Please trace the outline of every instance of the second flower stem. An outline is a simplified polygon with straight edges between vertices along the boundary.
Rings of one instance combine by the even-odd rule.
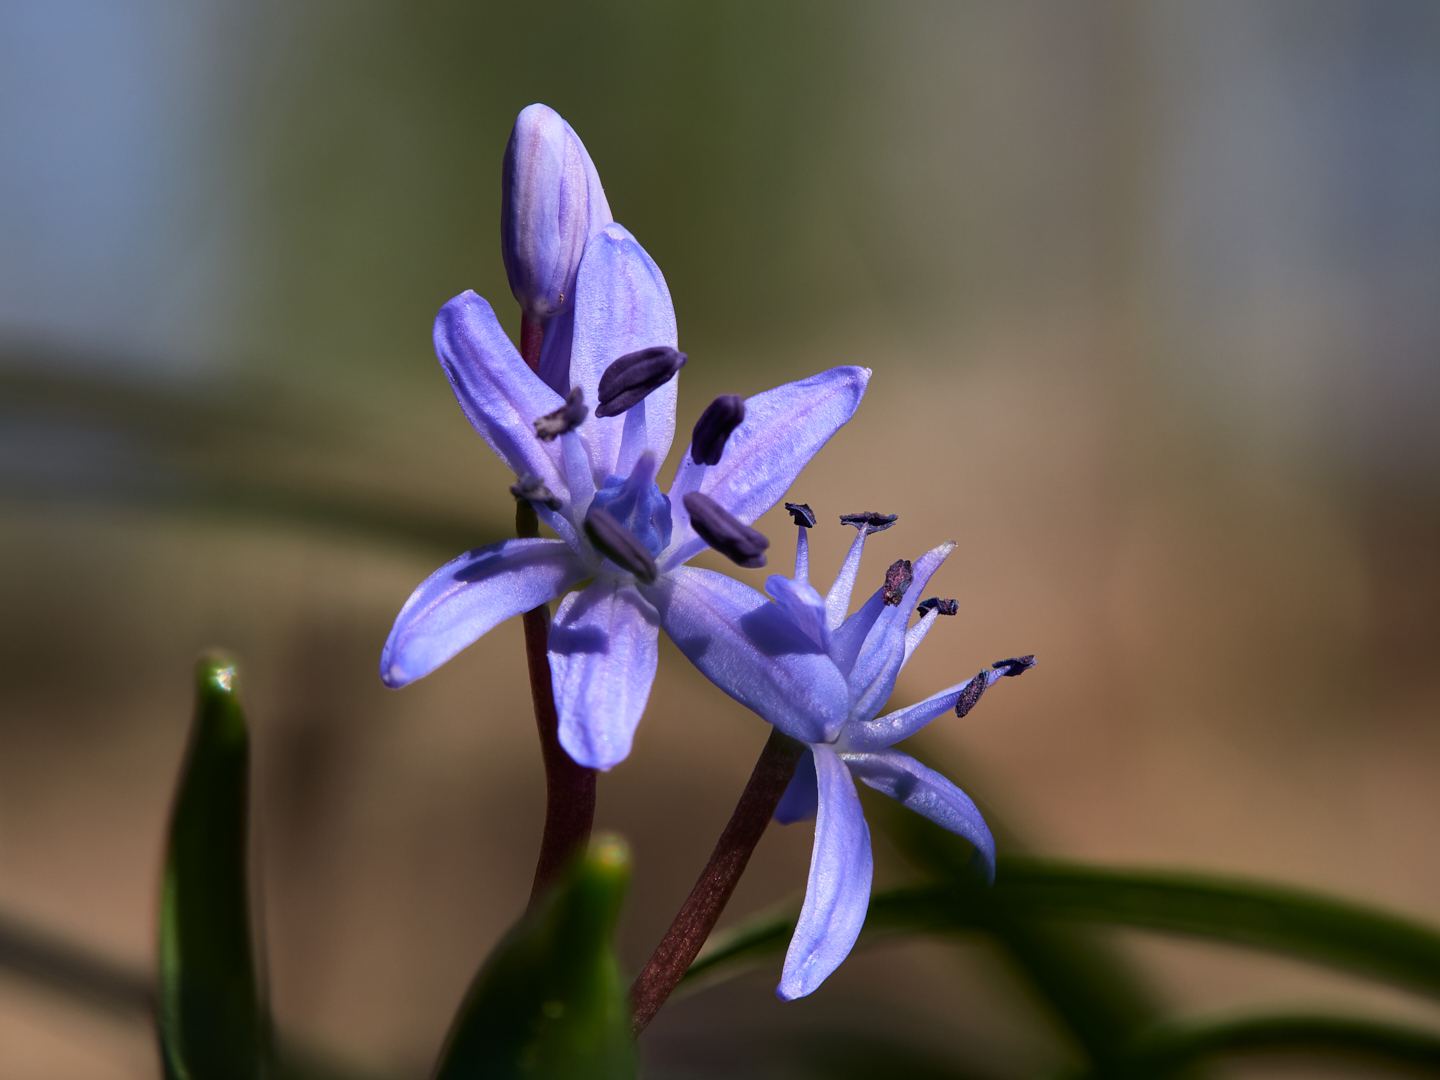
[[[633,1025],[637,1035],[648,1025],[690,966],[719,919],[794,774],[805,746],[774,728],[735,809],[699,879],[657,949],[632,986]]]
[[[576,764],[559,742],[557,710],[554,699],[552,674],[548,653],[548,638],[551,619],[548,605],[542,605],[522,615],[528,669],[546,779],[546,810],[540,850],[530,900],[532,907],[564,870],[577,851],[585,845],[591,833],[596,803],[596,771]],[[517,502],[516,531],[521,538],[538,536],[538,520],[530,502]]]

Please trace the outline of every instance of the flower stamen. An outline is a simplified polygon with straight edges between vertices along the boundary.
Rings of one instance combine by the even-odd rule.
[[[730,435],[743,422],[745,415],[745,401],[738,395],[720,395],[702,413],[693,430],[691,448],[691,456],[696,464],[709,466],[718,465]]]
[[[887,570],[882,592],[882,596],[885,606],[898,606],[903,600],[904,594],[911,584],[914,578],[913,566],[909,560],[900,559],[895,561]]]
[[[654,557],[636,537],[601,506],[592,505],[584,520],[584,530],[591,543],[599,552],[646,584],[653,584],[658,576],[658,569]]]
[[[759,568],[766,565],[765,551],[769,546],[768,537],[741,522],[711,498],[699,492],[691,492],[684,495],[683,502],[696,532],[708,545],[744,568]]]
[[[957,717],[963,718],[973,709],[989,686],[991,671],[981,670],[970,682],[962,693],[955,706],[955,713]]]
[[[786,502],[783,507],[790,513],[795,524],[800,527],[806,529],[813,528],[818,522],[815,514],[808,504]]]
[[[886,515],[871,511],[841,515],[840,520],[841,524],[851,525],[862,531],[867,535],[886,530],[898,521],[898,515]]]
[[[589,414],[589,408],[584,403],[583,391],[579,386],[572,388],[564,406],[535,420],[534,424],[536,435],[540,440],[548,442],[578,427]]]
[[[992,668],[1000,671],[1003,677],[1016,677],[1036,665],[1037,661],[1033,653],[1022,656],[1007,659],[993,663]]]
[[[517,500],[540,504],[552,511],[560,511],[563,502],[536,476],[528,473],[517,479],[516,483],[510,486],[510,492]]]
[[[688,355],[668,346],[653,346],[622,356],[610,364],[600,378],[597,390],[599,402],[594,414],[599,418],[617,416],[627,411],[670,380],[687,361]]]

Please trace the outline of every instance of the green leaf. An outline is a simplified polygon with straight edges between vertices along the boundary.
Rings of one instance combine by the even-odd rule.
[[[259,1001],[251,933],[247,865],[249,745],[245,721],[236,697],[234,664],[223,658],[203,658],[197,668],[197,710],[171,822],[161,899],[158,1027],[167,1080],[252,1080],[259,1075],[264,1057],[266,1027]]]
[[[899,934],[994,931],[996,917],[1041,923],[1086,922],[1183,934],[1295,956],[1440,997],[1440,934],[1415,922],[1305,890],[1205,875],[1100,869],[1071,864],[1005,858],[1000,860],[995,886],[987,891],[937,884],[893,890],[874,895],[861,943]],[[782,950],[794,925],[794,913],[776,913],[715,936],[686,976],[716,980],[730,969],[752,964],[758,957]]]
[[[1004,908],[988,903],[990,886],[974,871],[971,846],[957,836],[885,799],[878,799],[875,814],[889,836],[918,868],[971,898],[969,902],[979,913],[977,925],[988,932],[1053,1018],[1091,1062],[1102,1067],[1114,1060],[1126,1043],[1161,1017],[1153,995],[1130,965],[1089,928],[1038,923],[1034,920],[1013,917]],[[986,815],[1002,846],[1013,850],[1020,845],[991,811]]]
[[[1118,1076],[1133,1080],[1170,1076],[1192,1065],[1217,1057],[1268,1053],[1305,1054],[1323,1057],[1328,1061],[1338,1056],[1440,1075],[1440,1039],[1435,1032],[1371,1021],[1339,1017],[1283,1015],[1165,1024],[1137,1041],[1118,1070],[1088,1074],[1096,1078]]]
[[[1310,891],[1271,884],[1197,874],[1104,869],[1072,864],[1010,859],[1003,863],[990,903],[1016,916],[1110,924],[1197,936],[1296,956],[1433,995],[1440,995],[1440,934],[1417,922]]]
[[[478,973],[454,1022],[435,1080],[469,1080],[494,1078],[632,1080],[638,1074],[627,989],[610,944],[630,870],[629,848],[617,837],[598,837],[551,893],[505,936]]]

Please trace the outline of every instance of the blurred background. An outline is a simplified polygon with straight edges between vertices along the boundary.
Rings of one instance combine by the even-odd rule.
[[[409,591],[441,561],[510,530],[509,477],[463,420],[429,347],[433,312],[464,287],[486,295],[516,329],[498,250],[499,162],[516,111],[541,99],[567,117],[594,156],[614,212],[664,269],[690,361],[681,379],[680,432],[718,392],[749,393],[841,363],[875,369],[864,406],[791,491],[818,511],[816,577],[828,579],[851,536],[835,515],[874,508],[901,520],[872,541],[863,576],[952,538],[959,543],[934,588],[961,601],[900,679],[895,704],[911,703],[1001,657],[1034,651],[1040,667],[914,741],[1037,852],[1116,863],[1265,875],[1440,921],[1440,7],[1427,0],[1262,0],[863,4],[826,2],[495,4],[408,0],[0,0],[0,913],[141,973],[151,968],[163,827],[188,728],[193,657],[218,644],[240,657],[255,746],[256,819],[272,1001],[282,1030],[378,1076],[423,1077],[476,964],[525,904],[543,797],[517,624],[506,624],[431,677],[397,694],[378,682],[379,647]],[[791,1055],[842,1028],[997,1067],[1062,1065],[1069,1051],[1009,972],[980,945],[922,943],[859,952],[813,998],[785,1006],[771,994],[778,966],[669,1006],[643,1040],[654,1076],[787,1075]],[[690,887],[766,739],[765,726],[705,683],[668,643],[633,757],[601,779],[598,823],[630,838],[638,868],[619,944],[636,971]],[[151,1031],[0,971],[0,1071],[14,1080],[157,1077]],[[1295,964],[1139,935],[1119,941],[1174,1009],[1339,1003],[1437,1021],[1424,1005]],[[811,832],[800,824],[766,835],[726,923],[802,890]],[[760,521],[782,571],[794,542],[783,511]],[[878,838],[879,883],[904,880],[905,866]]]

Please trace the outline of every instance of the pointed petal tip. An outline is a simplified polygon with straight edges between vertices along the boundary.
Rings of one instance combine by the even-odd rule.
[[[537,123],[552,120],[561,120],[558,113],[552,108],[542,102],[534,102],[522,109],[517,116],[517,125],[523,120],[529,123]]]
[[[775,992],[776,996],[779,1000],[787,1002],[796,1000],[807,995],[810,991],[806,991],[793,980],[783,980],[777,986]]]
[[[599,235],[613,241],[635,241],[634,235],[619,222],[611,221],[600,231]]]
[[[831,370],[847,373],[863,387],[867,386],[873,374],[873,368],[855,365],[843,365]]]
[[[558,738],[562,747],[574,762],[582,767],[604,772],[608,772],[627,758],[632,745],[627,741],[623,749],[608,746],[603,749],[581,744],[569,730],[562,728]]]
[[[381,680],[386,687],[393,690],[398,690],[409,684],[413,680],[398,663],[392,663],[387,657],[382,660],[380,671]]]

